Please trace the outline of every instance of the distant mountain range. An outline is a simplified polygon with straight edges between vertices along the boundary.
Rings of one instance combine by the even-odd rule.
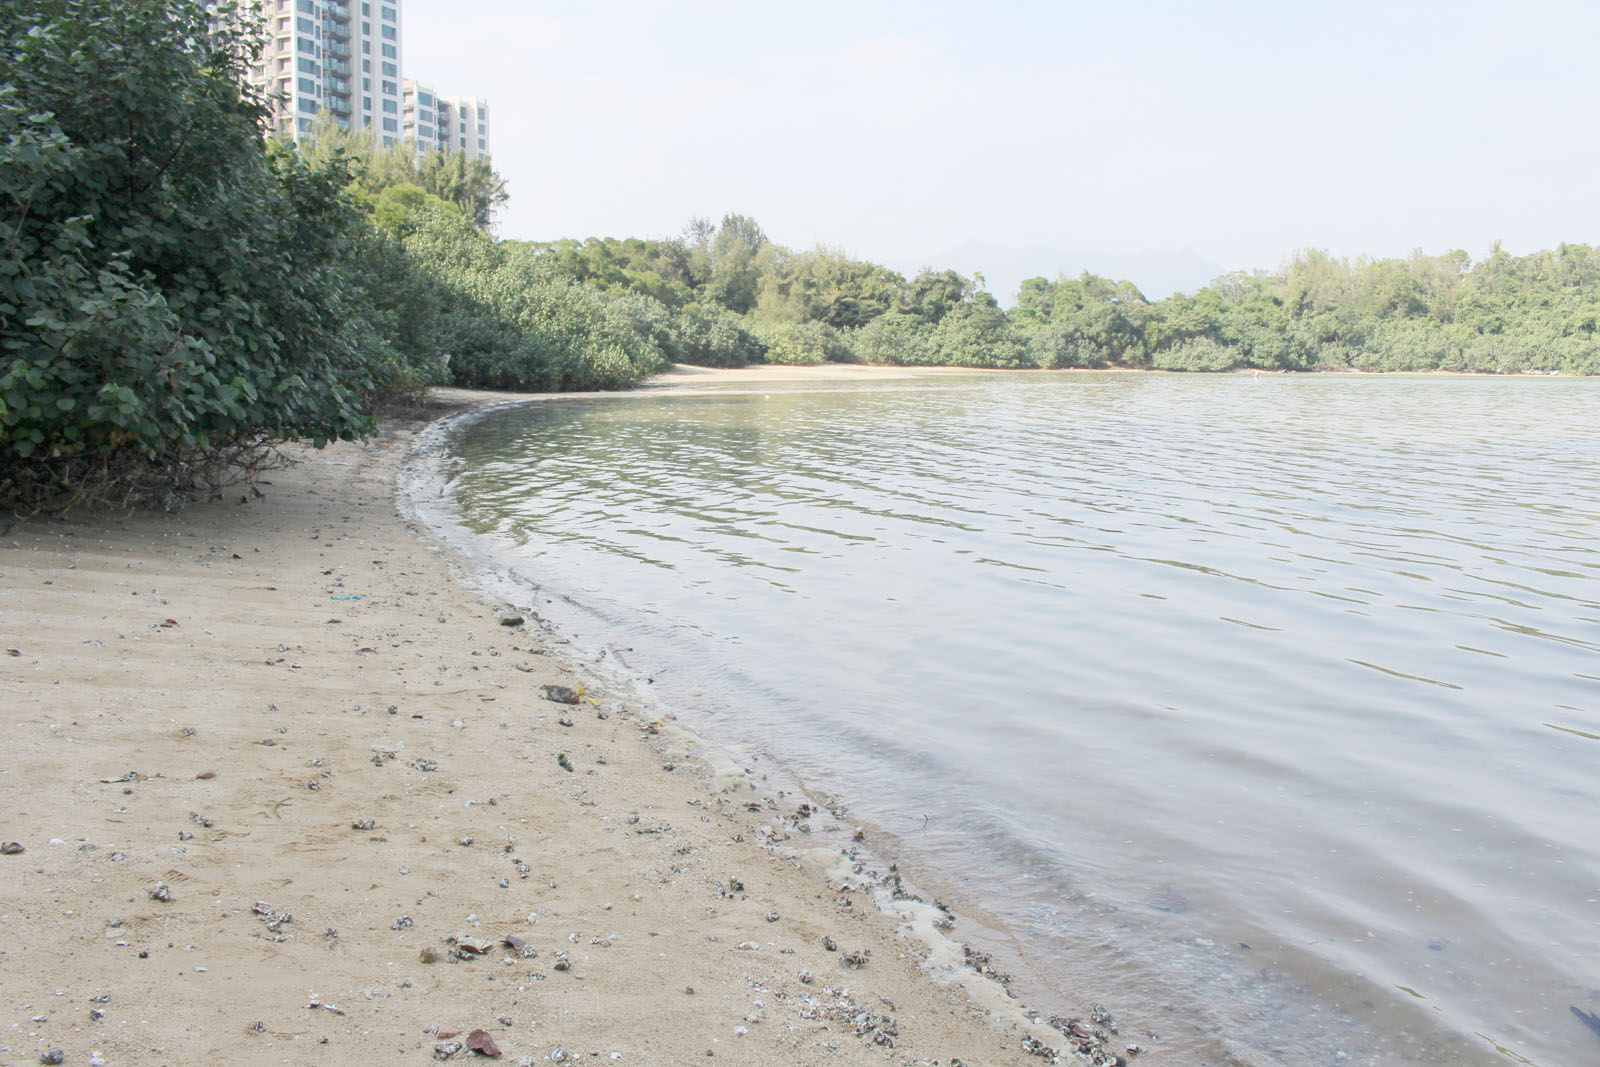
[[[939,270],[952,268],[964,275],[982,274],[985,288],[1007,307],[1014,305],[1022,280],[1041,276],[1053,281],[1061,272],[1072,278],[1085,271],[1112,279],[1132,281],[1150,300],[1158,300],[1177,292],[1192,293],[1228,271],[1187,248],[1171,251],[1150,249],[1126,256],[1090,251],[1057,249],[1040,246],[1022,247],[1000,246],[971,241],[938,254],[913,261],[904,261],[890,265],[910,277],[926,266]]]

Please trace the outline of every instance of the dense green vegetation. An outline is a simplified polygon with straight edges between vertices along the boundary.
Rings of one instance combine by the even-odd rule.
[[[752,220],[730,215],[718,226],[696,221],[680,239],[563,241],[535,246],[562,276],[605,291],[629,291],[658,301],[675,315],[733,314],[722,343],[665,351],[669,359],[726,366],[752,361],[807,363],[826,359],[894,364],[1056,368],[1127,367],[1182,371],[1222,371],[1231,369],[1600,373],[1600,250],[1577,244],[1518,258],[1498,249],[1475,265],[1464,252],[1399,259],[1345,261],[1317,252],[1300,253],[1277,272],[1230,273],[1195,294],[1151,301],[1129,282],[1090,276],[1024,281],[1015,307],[1003,313],[992,297],[955,272],[926,270],[913,278],[825,249],[797,253],[769,242]]]
[[[487,160],[381,150],[326,123],[305,150],[266,141],[267,102],[243,87],[255,31],[249,14],[192,0],[10,0],[0,11],[0,498],[43,506],[154,498],[174,502],[284,438],[322,441],[368,434],[384,400],[435,383],[526,389],[621,388],[675,361],[714,366],[835,361],[1012,368],[1127,367],[1210,372],[1237,368],[1600,372],[1600,251],[1579,244],[1517,258],[1497,249],[1476,264],[1464,253],[1352,262],[1303,252],[1278,271],[1230,274],[1195,294],[1151,301],[1131,284],[1092,276],[1025,281],[1010,311],[959,273],[926,269],[912,278],[828,248],[794,251],[770,241],[753,219],[694,220],[677,238],[498,242],[488,230],[507,189]]]

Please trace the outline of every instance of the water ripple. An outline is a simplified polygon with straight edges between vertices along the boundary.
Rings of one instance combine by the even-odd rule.
[[[554,594],[551,610],[626,656],[691,723],[777,752],[801,777],[854,800],[858,818],[905,835],[903,849],[943,876],[941,890],[1026,934],[1040,980],[1114,1001],[1118,1013],[1167,1031],[1175,1062],[1226,1052],[1248,1062],[1580,1062],[1595,1049],[1567,1006],[1600,1000],[1599,792],[1590,742],[1599,739],[1600,431],[1594,383],[1544,380],[1205,377],[1035,374],[879,389],[547,403],[492,412],[455,436],[459,518],[498,558]]]

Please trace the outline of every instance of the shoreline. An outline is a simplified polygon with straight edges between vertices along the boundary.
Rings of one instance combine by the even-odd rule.
[[[1028,1018],[997,984],[964,967],[931,906],[896,901],[897,916],[877,909],[866,865],[849,863],[849,831],[816,834],[833,857],[795,852],[793,799],[743,791],[739,765],[668,722],[647,720],[564,658],[561,635],[510,625],[461,578],[456,560],[398,511],[397,480],[424,421],[392,419],[372,441],[290,451],[299,462],[261,478],[262,499],[238,492],[175,516],[17,524],[0,542],[9,754],[0,757],[0,839],[26,849],[0,858],[0,1064],[33,1063],[56,1048],[72,1063],[430,1061],[483,1030],[509,1061],[865,1063],[1040,1063],[1023,1046],[1048,1043],[1076,1063],[1068,1037]],[[440,390],[428,418],[516,397]],[[544,686],[584,689],[576,705],[546,700]]]

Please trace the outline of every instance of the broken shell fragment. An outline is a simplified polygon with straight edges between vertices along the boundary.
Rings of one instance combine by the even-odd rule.
[[[486,1030],[479,1028],[470,1032],[465,1043],[466,1048],[485,1056],[494,1057],[501,1055],[501,1051]]]
[[[545,698],[553,702],[565,704],[575,704],[579,702],[580,692],[569,687],[558,685],[544,685],[542,688]]]

